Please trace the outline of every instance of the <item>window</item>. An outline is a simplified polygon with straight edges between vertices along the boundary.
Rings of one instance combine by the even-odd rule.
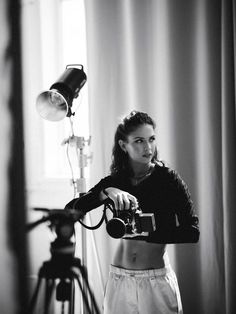
[[[37,114],[35,104],[36,98],[41,91],[49,89],[63,72],[68,64],[82,64],[86,73],[87,66],[86,53],[85,13],[83,0],[56,0],[50,1],[41,0],[37,1],[22,1],[22,49],[24,112],[25,151],[27,188],[27,194],[30,207],[57,207],[62,208],[64,204],[74,196],[73,186],[69,183],[72,178],[71,169],[67,160],[66,147],[61,143],[70,136],[72,127],[70,119],[66,118],[59,122],[53,122],[45,121]],[[73,119],[73,130],[75,135],[88,139],[89,136],[87,82],[81,90],[78,98],[74,100],[72,111],[76,113]],[[70,147],[69,149],[74,175],[78,176],[78,162],[76,158],[75,149]],[[88,178],[88,169],[85,169],[85,174]],[[86,148],[84,153],[89,154]]]

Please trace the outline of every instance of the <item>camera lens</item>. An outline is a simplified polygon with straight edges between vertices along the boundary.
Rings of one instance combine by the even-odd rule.
[[[109,235],[112,237],[117,239],[123,237],[125,235],[126,231],[126,226],[124,222],[119,218],[114,218],[110,220],[109,220],[106,226],[106,229]]]

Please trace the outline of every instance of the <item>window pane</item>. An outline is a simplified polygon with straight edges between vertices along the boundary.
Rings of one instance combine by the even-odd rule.
[[[56,33],[59,34],[58,46],[59,58],[65,70],[67,65],[74,64],[82,64],[86,73],[87,64],[86,55],[86,40],[85,19],[84,2],[80,0],[65,0],[60,2],[60,7]],[[71,135],[72,131],[70,122],[68,117],[60,122],[55,123],[44,121],[45,155],[44,153],[45,162],[44,167],[45,171],[44,175],[49,178],[66,177],[71,177],[71,169],[68,163],[66,151],[66,146],[61,146],[62,142]],[[86,83],[79,93],[79,97],[73,101],[73,105],[72,110],[75,114],[72,119],[73,121],[73,131],[75,135],[85,137],[86,140],[89,135],[88,110],[87,83]],[[74,147],[69,147],[69,154],[75,174],[78,174],[78,162],[76,159],[76,153]]]

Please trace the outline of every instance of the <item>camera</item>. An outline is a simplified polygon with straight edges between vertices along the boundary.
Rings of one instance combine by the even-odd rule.
[[[127,210],[116,210],[109,204],[108,206],[113,213],[113,218],[108,221],[107,220],[106,229],[110,236],[117,239],[125,236],[129,238],[141,235],[143,236],[148,235],[148,233],[156,230],[156,226],[155,217],[153,213],[143,213],[141,209],[132,207]]]

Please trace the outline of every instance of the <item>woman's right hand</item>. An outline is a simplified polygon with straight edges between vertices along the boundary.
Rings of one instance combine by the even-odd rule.
[[[136,197],[129,193],[125,191],[121,190],[117,188],[111,187],[109,187],[104,189],[106,193],[106,196],[114,202],[115,209],[120,210],[127,210],[131,208],[132,205],[135,208],[139,207],[138,206],[138,201]]]

